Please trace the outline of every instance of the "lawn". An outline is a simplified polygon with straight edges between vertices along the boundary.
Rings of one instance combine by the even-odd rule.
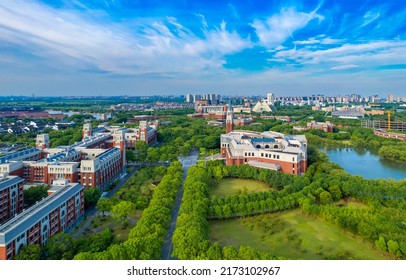
[[[308,260],[331,259],[355,259],[366,260],[387,259],[390,257],[384,255],[369,242],[344,231],[337,226],[316,218],[302,214],[300,210],[293,210],[280,213],[268,214],[253,217],[222,221],[210,222],[210,231],[209,235],[212,242],[218,242],[222,245],[231,245],[237,248],[241,245],[248,245],[259,251],[271,252],[276,256],[280,256],[290,259],[304,259]]]
[[[369,206],[359,201],[352,198],[345,198],[347,199],[343,199],[337,202],[335,205],[342,207],[345,207],[355,209],[366,209],[370,208]]]
[[[128,225],[126,228],[122,228],[122,226],[115,221],[114,221],[112,217],[108,216],[102,217],[104,216],[97,216],[93,217],[89,227],[85,232],[85,236],[89,236],[93,234],[93,233],[97,233],[102,231],[106,228],[112,229],[115,236],[120,240],[125,241],[128,239],[128,235],[130,231],[135,225],[137,220],[141,217],[142,211],[138,210],[130,215],[128,219]]]
[[[241,192],[257,192],[268,191],[272,189],[265,183],[254,180],[243,179],[231,178],[225,178],[221,180],[217,186],[210,189],[210,195],[219,197],[233,194]]]

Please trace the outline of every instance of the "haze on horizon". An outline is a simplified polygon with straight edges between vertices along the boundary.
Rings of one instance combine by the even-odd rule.
[[[401,97],[406,96],[406,6],[400,1],[383,2],[375,0],[357,2],[352,0],[334,1],[302,1],[298,0],[282,1],[244,0],[232,1],[183,1],[77,0],[3,0],[0,4],[0,95],[74,96],[87,95],[157,95],[197,93],[214,93],[226,95],[256,95],[271,92],[278,96],[323,94],[328,95],[339,94],[384,95],[389,92]]]

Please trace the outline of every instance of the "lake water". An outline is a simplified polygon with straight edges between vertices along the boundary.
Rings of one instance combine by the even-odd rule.
[[[406,164],[389,161],[384,159],[380,159],[379,155],[374,152],[366,150],[361,150],[349,148],[331,148],[323,147],[319,149],[327,154],[332,162],[338,163],[344,170],[351,174],[361,176],[368,179],[375,179],[380,178],[387,179],[392,178],[396,180],[406,179]]]

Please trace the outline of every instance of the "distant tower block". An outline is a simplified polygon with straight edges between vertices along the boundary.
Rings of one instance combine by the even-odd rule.
[[[234,129],[234,122],[233,109],[230,102],[230,105],[229,103],[228,108],[226,118],[226,132],[227,134],[233,131]]]
[[[88,136],[91,136],[92,134],[92,128],[91,123],[85,123],[83,126],[82,135],[82,139],[83,139]]]
[[[50,147],[49,134],[38,134],[36,137],[36,148],[41,149],[49,148]]]
[[[273,93],[268,93],[267,96],[267,100],[268,104],[273,105],[274,103],[274,98],[275,98]]]

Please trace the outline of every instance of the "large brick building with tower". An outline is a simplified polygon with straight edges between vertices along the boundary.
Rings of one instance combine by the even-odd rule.
[[[301,175],[305,173],[307,168],[307,141],[305,135],[283,135],[285,134],[270,131],[261,133],[249,131],[231,131],[226,134],[221,135],[221,156],[225,159],[226,165],[235,165],[248,164],[255,167],[264,168],[279,171],[288,174]]]

